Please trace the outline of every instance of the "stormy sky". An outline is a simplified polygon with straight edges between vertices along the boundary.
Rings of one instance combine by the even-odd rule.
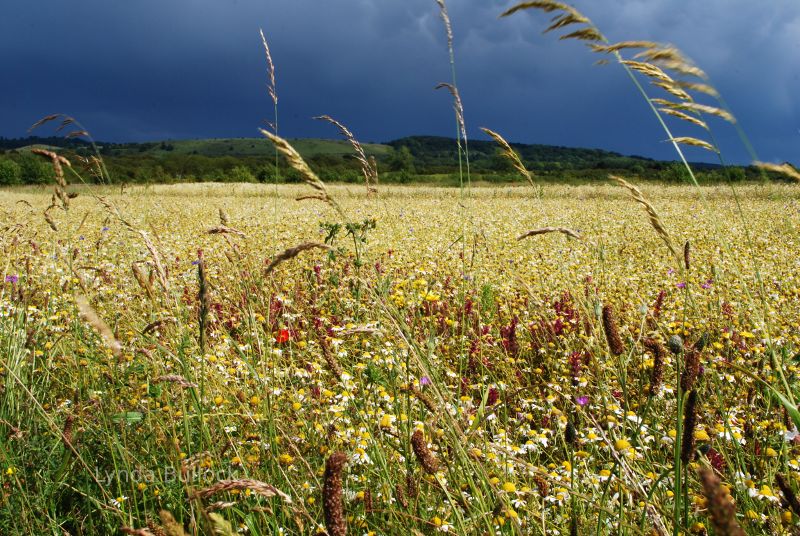
[[[0,21],[0,136],[19,137],[41,116],[60,111],[77,117],[99,140],[132,141],[211,137],[250,137],[273,116],[259,29],[264,28],[276,65],[280,134],[287,137],[337,137],[331,126],[311,120],[314,115],[329,114],[349,126],[362,141],[385,141],[412,134],[455,135],[450,96],[433,88],[439,82],[451,80],[445,36],[435,0],[41,0],[9,2]],[[468,135],[483,139],[478,126],[493,128],[512,141],[598,148],[659,158],[675,158],[662,130],[619,65],[593,66],[598,57],[576,41],[558,41],[558,34],[541,35],[549,16],[533,11],[498,20],[498,14],[515,3],[504,0],[450,0],[448,5],[455,35],[456,73],[464,104]],[[573,5],[588,15],[611,41],[643,39],[674,43],[710,75],[763,161],[800,161],[800,2],[794,0],[582,0]],[[713,131],[727,161],[750,161],[734,127],[714,120]],[[695,128],[678,124],[675,135],[701,136]],[[699,148],[688,151],[692,159],[709,159]]]

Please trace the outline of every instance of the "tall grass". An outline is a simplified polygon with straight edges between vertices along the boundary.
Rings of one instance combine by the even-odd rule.
[[[63,171],[51,195],[28,189],[10,192],[0,220],[3,282],[0,288],[0,456],[3,484],[0,532],[41,534],[314,534],[543,534],[788,533],[797,527],[796,497],[800,460],[794,438],[800,418],[793,400],[800,315],[794,225],[770,215],[795,210],[800,195],[790,186],[742,189],[655,187],[640,190],[629,178],[611,177],[618,185],[543,187],[535,205],[528,189],[471,189],[464,114],[456,84],[452,27],[444,3],[437,0],[446,28],[452,78],[445,86],[456,102],[459,159],[463,154],[467,181],[457,196],[442,188],[369,188],[378,174],[344,124],[324,116],[348,138],[364,168],[366,191],[328,185],[278,132],[274,69],[265,36],[275,125],[262,133],[302,176],[302,186],[282,186],[275,185],[243,187],[236,195],[214,185],[129,189],[125,192],[74,188],[81,173],[56,154],[42,154]],[[557,14],[548,31],[580,25],[565,36],[587,42],[599,54],[611,54],[626,68],[678,152],[686,144],[717,150],[712,139],[671,135],[664,115],[708,131],[707,115],[732,118],[727,108],[696,104],[689,91],[715,96],[701,71],[671,48],[647,42],[609,43],[587,17],[566,4],[544,0],[517,5],[505,14],[534,8]],[[532,180],[524,164],[499,134],[488,130],[525,180]],[[658,103],[643,88],[641,74],[678,100]],[[381,198],[382,216],[359,222],[367,196]],[[760,256],[755,273],[738,260],[745,250]],[[442,209],[469,198],[460,220]],[[466,220],[482,233],[467,248]],[[719,232],[736,215],[749,225]],[[700,79],[689,82],[666,73],[667,69]]]

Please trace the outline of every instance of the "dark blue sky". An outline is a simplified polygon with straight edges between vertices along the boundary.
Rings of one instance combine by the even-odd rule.
[[[263,26],[276,64],[281,135],[337,137],[331,126],[311,120],[313,115],[328,114],[347,124],[362,141],[384,141],[411,134],[455,135],[450,97],[432,87],[450,77],[444,32],[434,0],[43,0],[10,2],[0,19],[0,136],[21,137],[36,119],[60,111],[77,117],[99,140],[132,141],[204,137],[251,137],[273,113],[266,87],[266,69],[258,29]],[[448,4],[455,34],[457,73],[469,135],[478,139],[480,125],[495,129],[511,141],[604,148],[630,154],[674,158],[661,130],[619,65],[592,66],[597,57],[576,41],[558,41],[557,34],[540,35],[549,17],[533,11],[498,20],[498,14],[515,3],[503,0],[451,0]],[[585,0],[575,3],[612,40],[647,39],[674,43],[708,72],[763,160],[800,162],[800,4],[797,0]],[[733,127],[714,121],[715,133],[727,159],[738,162],[749,160]],[[692,127],[679,125],[675,135],[700,135]],[[694,160],[706,156],[697,148],[689,153]]]

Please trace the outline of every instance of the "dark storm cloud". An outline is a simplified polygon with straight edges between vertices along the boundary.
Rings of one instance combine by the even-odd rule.
[[[140,140],[169,138],[254,136],[259,125],[272,117],[258,27],[265,29],[277,68],[280,132],[288,136],[336,136],[330,126],[312,121],[310,116],[327,113],[347,124],[363,140],[381,141],[412,134],[452,135],[455,129],[448,95],[431,88],[450,77],[444,32],[434,0],[132,0],[127,2],[50,0],[12,3],[0,21],[0,61],[4,74],[0,92],[0,135],[19,136],[40,116],[59,110],[76,116],[101,140]],[[479,136],[478,126],[489,126],[515,141],[597,147],[650,156],[673,158],[663,133],[619,66],[592,67],[597,58],[576,42],[558,42],[556,35],[540,35],[548,18],[540,13],[524,13],[499,21],[496,16],[512,2],[492,0],[450,0],[449,7],[455,33],[457,74],[470,135]],[[800,128],[800,4],[794,0],[775,0],[765,3],[742,0],[592,0],[576,4],[613,40],[648,39],[675,43],[711,75],[764,160],[799,160]],[[715,130],[725,154],[736,161],[748,160],[733,128],[720,123]],[[678,134],[698,134],[680,125]]]

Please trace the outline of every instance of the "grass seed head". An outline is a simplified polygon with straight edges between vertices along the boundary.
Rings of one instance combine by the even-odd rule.
[[[330,536],[345,536],[347,532],[346,516],[344,511],[344,507],[342,485],[342,474],[343,468],[347,461],[347,456],[342,452],[335,452],[327,459],[325,467],[323,490],[323,505],[326,528]]]
[[[703,493],[707,500],[708,508],[708,512],[711,519],[711,523],[717,536],[744,536],[746,534],[736,520],[736,510],[732,500],[726,489],[722,486],[719,478],[715,475],[713,470],[707,467],[701,467],[699,470],[699,478],[703,489]]]
[[[625,352],[625,348],[619,333],[618,325],[611,305],[606,304],[602,310],[602,318],[605,334],[611,351],[613,355],[618,356]]]

